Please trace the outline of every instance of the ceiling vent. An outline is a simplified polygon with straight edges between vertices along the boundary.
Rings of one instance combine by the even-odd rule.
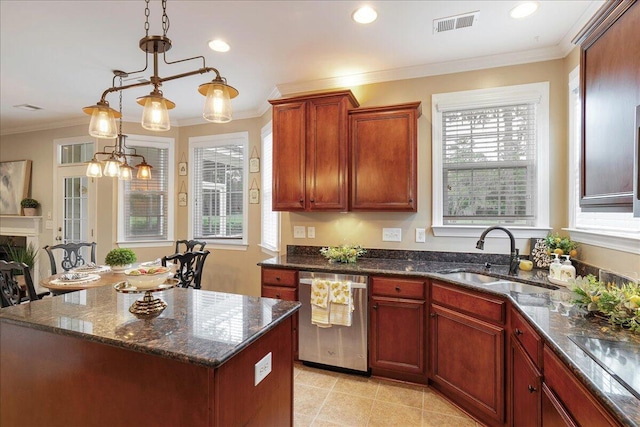
[[[449,17],[436,19],[433,22],[433,32],[437,33],[471,27],[478,21],[479,15],[479,11],[476,11],[467,13]]]
[[[21,105],[16,105],[13,107],[20,109],[28,111],[35,111],[43,109],[42,107],[37,106],[29,104],[19,104]]]

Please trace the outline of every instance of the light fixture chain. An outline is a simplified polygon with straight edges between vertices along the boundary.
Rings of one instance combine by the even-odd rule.
[[[162,0],[163,15],[162,18],[163,36],[167,37],[166,36],[169,29],[169,20],[168,16],[166,12],[166,0]]]
[[[119,123],[119,135],[122,135],[122,98],[123,94],[121,89],[119,92],[119,110],[120,114]],[[119,84],[121,88],[122,86],[122,75],[120,75],[119,78]]]
[[[146,4],[145,9],[145,18],[146,16],[145,25],[145,36],[148,37],[149,33],[149,27],[150,29],[149,22],[149,18],[150,14],[149,3],[150,0],[145,0]]]

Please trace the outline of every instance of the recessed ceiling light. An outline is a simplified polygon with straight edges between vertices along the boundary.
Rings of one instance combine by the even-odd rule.
[[[19,104],[21,105],[16,105],[13,107],[20,109],[28,111],[35,111],[43,109],[42,107],[34,106],[36,105],[26,104]]]
[[[216,39],[209,42],[209,47],[213,50],[217,52],[226,52],[230,50],[230,45],[225,42],[224,41],[219,39]]]
[[[363,24],[369,24],[377,19],[377,14],[376,10],[369,6],[363,6],[358,9],[352,14],[352,18],[355,22]]]
[[[510,16],[515,19],[523,18],[531,15],[536,12],[539,6],[538,2],[532,1],[522,3],[515,7],[510,11]]]

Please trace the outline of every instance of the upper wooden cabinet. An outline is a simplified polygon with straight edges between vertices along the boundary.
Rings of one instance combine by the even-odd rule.
[[[273,106],[273,211],[347,211],[348,205],[348,110],[359,105],[350,90],[269,101]]]
[[[419,102],[400,105],[358,109],[349,111],[351,140],[351,180],[350,209],[354,211],[417,211],[417,120],[421,113]]]
[[[581,45],[581,92],[582,112],[581,205],[583,209],[594,211],[631,211],[633,196],[634,144],[636,131],[635,120],[636,108],[640,103],[640,4],[634,0],[613,0],[607,2],[573,41]]]

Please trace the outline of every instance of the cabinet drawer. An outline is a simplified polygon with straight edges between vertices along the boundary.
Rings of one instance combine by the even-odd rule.
[[[454,309],[460,312],[465,312],[473,315],[479,318],[498,323],[504,324],[506,316],[506,301],[479,294],[474,293],[444,285],[437,282],[432,282],[431,291],[432,301]]]
[[[425,299],[426,289],[426,285],[425,281],[374,277],[371,279],[372,287],[372,295],[413,299]]]
[[[296,270],[272,269],[262,268],[262,284],[280,286],[297,287],[298,281],[298,273]]]
[[[262,285],[262,297],[273,298],[285,300],[290,301],[297,301],[298,298],[297,293],[297,289],[285,287]]]
[[[523,347],[528,355],[537,367],[541,367],[543,343],[540,337],[522,315],[516,310],[512,308],[511,311],[510,328],[514,336]]]

